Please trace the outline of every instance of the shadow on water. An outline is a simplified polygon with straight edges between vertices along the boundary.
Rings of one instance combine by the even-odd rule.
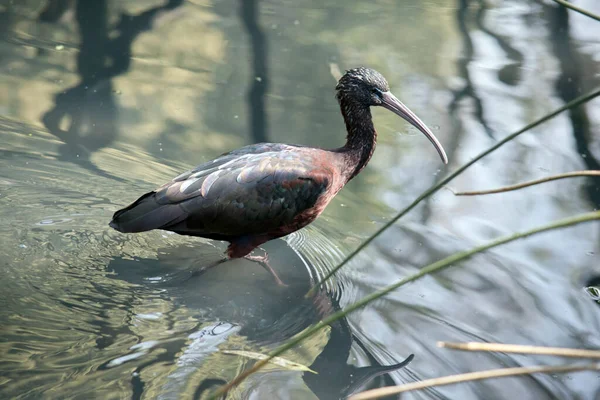
[[[114,28],[109,27],[108,10],[108,2],[104,0],[90,2],[83,0],[73,1],[61,0],[50,0],[39,16],[39,21],[49,23],[56,22],[68,11],[71,4],[75,3],[75,16],[80,34],[80,46],[77,58],[77,70],[81,81],[77,85],[55,95],[53,108],[43,115],[42,120],[47,129],[65,144],[59,148],[60,160],[74,162],[96,173],[119,181],[123,180],[99,169],[90,159],[93,153],[111,144],[118,136],[117,114],[112,79],[127,72],[131,63],[131,48],[134,41],[141,33],[150,30],[156,16],[161,12],[175,9],[182,4],[184,0],[169,0],[166,5],[150,9],[134,16],[122,14],[119,21]],[[65,124],[69,124],[67,129],[61,128]]]
[[[160,399],[176,398],[188,389],[194,392],[194,398],[198,398],[234,376],[207,372],[206,363],[234,364],[235,356],[220,353],[218,349],[246,350],[264,353],[326,317],[340,310],[339,299],[330,293],[319,292],[307,300],[304,295],[314,282],[315,270],[290,247],[268,243],[266,247],[274,265],[287,266],[284,270],[278,271],[289,286],[283,289],[274,284],[268,274],[244,260],[231,261],[197,276],[192,273],[210,258],[218,258],[219,254],[213,246],[183,246],[158,250],[158,259],[148,259],[115,257],[107,264],[107,270],[114,278],[135,285],[139,291],[147,288],[160,291],[160,296],[189,311],[190,315],[204,322],[189,331],[185,337],[180,336],[158,343],[139,337],[139,343],[131,347],[131,353],[106,362],[101,369],[111,368],[136,359],[153,348],[160,347],[162,352],[148,361],[137,364],[131,382],[135,394],[131,398],[138,398],[148,389],[144,371],[164,362],[174,363],[177,367],[170,372],[158,395]],[[381,365],[358,338],[354,337],[346,319],[342,319],[331,325],[328,337],[319,354],[302,361],[317,374],[304,373],[302,377],[307,387],[321,399],[343,398],[363,388],[393,384],[387,374],[405,366],[413,359],[412,355],[404,361],[393,365]],[[347,363],[353,346],[364,354],[372,365],[359,367]],[[105,337],[117,337],[122,331],[107,331]],[[243,392],[259,390],[250,386]],[[172,323],[166,329],[175,329]],[[134,320],[136,316],[130,315],[129,320]],[[292,373],[297,381],[299,375]]]

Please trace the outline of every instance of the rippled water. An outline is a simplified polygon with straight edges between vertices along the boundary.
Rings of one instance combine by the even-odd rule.
[[[445,256],[499,236],[599,207],[600,185],[595,180],[564,180],[500,195],[464,198],[442,190],[419,206],[341,270],[333,283],[311,300],[302,297],[310,285],[431,184],[511,132],[600,84],[600,24],[544,2],[433,1],[401,5],[391,1],[359,2],[160,2],[137,0],[91,3],[31,0],[0,5],[0,272],[0,398],[200,398],[253,362],[226,350],[243,350],[263,354],[329,314]],[[588,348],[600,347],[600,309],[584,288],[600,280],[599,224],[591,223],[514,242],[404,287],[348,317],[283,356],[311,368],[317,375],[270,365],[229,394],[230,398],[335,399],[367,386],[400,384],[449,374],[509,366],[560,363],[554,358],[518,355],[461,353],[435,347],[437,340],[481,341]],[[243,144],[264,140],[334,147],[343,142],[343,125],[333,94],[332,67],[347,68],[361,64],[377,68],[389,79],[392,91],[433,128],[449,152],[450,165],[443,168],[429,142],[387,111],[373,111],[380,142],[371,164],[336,197],[319,221],[294,235],[265,245],[288,288],[276,287],[262,268],[245,260],[231,261],[196,277],[193,272],[221,256],[225,244],[158,231],[125,236],[106,226],[113,212],[189,167]],[[449,186],[461,190],[489,188],[556,173],[600,167],[600,101],[596,100],[528,132],[465,172]],[[402,398],[503,399],[595,399],[600,393],[596,372],[483,381],[410,393]],[[594,0],[577,4],[600,13]],[[416,358],[406,367],[398,365],[412,353]]]

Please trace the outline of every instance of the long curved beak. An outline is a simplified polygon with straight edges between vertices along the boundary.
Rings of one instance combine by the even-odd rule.
[[[387,91],[382,93],[382,106],[396,114],[407,121],[421,131],[429,140],[433,145],[439,154],[444,164],[448,164],[448,158],[441,144],[431,131],[410,109],[397,99],[391,92]]]

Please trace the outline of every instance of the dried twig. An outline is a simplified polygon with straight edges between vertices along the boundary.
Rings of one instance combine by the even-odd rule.
[[[538,346],[492,343],[473,342],[463,343],[445,342],[441,341],[436,344],[439,347],[465,351],[477,351],[530,354],[547,355],[567,357],[600,359],[600,351],[596,350],[565,348]]]
[[[520,189],[538,184],[561,179],[573,177],[592,176],[600,176],[600,171],[592,170],[585,171],[577,171],[554,175],[543,178],[503,187],[487,190],[475,191],[455,192],[451,189],[454,195],[459,196],[465,196],[482,195],[506,192]]]
[[[453,375],[439,378],[429,379],[418,382],[396,386],[380,388],[367,391],[350,396],[348,400],[367,400],[379,398],[404,392],[432,387],[486,379],[503,377],[534,374],[535,373],[561,373],[576,372],[590,370],[600,370],[600,363],[594,363],[590,364],[550,366],[537,366],[527,367],[505,368],[483,371]]]

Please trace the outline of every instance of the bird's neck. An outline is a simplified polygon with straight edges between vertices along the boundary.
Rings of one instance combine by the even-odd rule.
[[[375,149],[377,135],[372,120],[371,112],[369,107],[359,103],[342,99],[340,102],[341,111],[344,119],[347,131],[347,135],[346,144],[338,150],[343,154],[345,166],[347,167],[347,180],[351,179],[360,173],[363,168],[367,165]]]

